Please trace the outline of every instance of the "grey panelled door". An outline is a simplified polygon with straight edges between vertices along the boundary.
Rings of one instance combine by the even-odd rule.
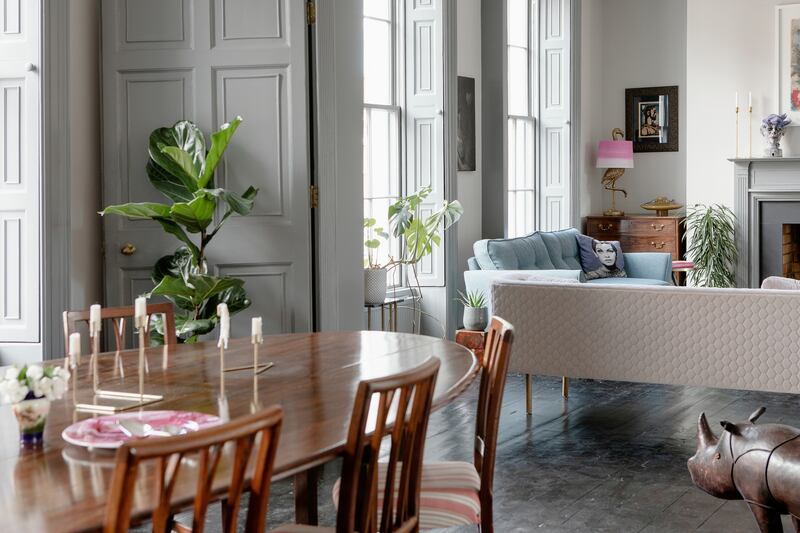
[[[262,315],[266,332],[304,331],[311,328],[311,249],[309,201],[306,22],[304,2],[297,0],[111,0],[103,2],[104,168],[104,204],[135,201],[166,201],[150,184],[145,173],[148,134],[154,129],[184,119],[195,121],[206,133],[238,115],[245,117],[215,178],[218,185],[241,193],[251,184],[260,189],[252,215],[230,219],[208,249],[209,268],[219,274],[243,278],[253,305],[232,321],[233,335],[249,335],[249,316]],[[108,216],[105,223],[106,305],[122,305],[151,288],[150,268],[159,257],[174,250],[180,243],[155,224]],[[120,253],[127,243],[136,247],[133,255]]]

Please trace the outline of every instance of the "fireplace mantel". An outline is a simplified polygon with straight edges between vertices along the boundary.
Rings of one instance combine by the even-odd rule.
[[[786,157],[784,158],[737,158],[729,159],[734,165],[735,194],[734,203],[734,212],[737,218],[736,237],[736,244],[739,251],[739,259],[737,264],[736,279],[737,287],[757,287],[760,281],[759,250],[759,235],[760,207],[763,202],[777,202],[796,201],[800,204],[800,157]]]

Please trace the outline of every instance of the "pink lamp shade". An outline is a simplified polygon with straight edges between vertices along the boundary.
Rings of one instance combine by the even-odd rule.
[[[596,168],[634,168],[633,153],[633,145],[632,141],[620,140],[601,140],[598,145]]]

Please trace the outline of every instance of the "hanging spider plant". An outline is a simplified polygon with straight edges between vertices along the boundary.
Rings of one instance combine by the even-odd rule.
[[[688,214],[684,222],[686,229],[684,240],[690,239],[691,244],[686,251],[687,259],[694,262],[694,269],[689,272],[688,281],[690,285],[704,287],[735,287],[734,271],[738,254],[735,242],[735,233],[736,217],[730,209],[722,205],[716,204],[709,206],[697,204],[688,210]]]

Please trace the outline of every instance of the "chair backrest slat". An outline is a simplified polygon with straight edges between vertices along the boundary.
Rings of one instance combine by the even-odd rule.
[[[341,487],[336,532],[383,533],[398,533],[417,530],[419,521],[419,499],[424,442],[430,413],[436,376],[441,362],[432,356],[419,366],[409,371],[383,378],[362,381],[358,387],[343,460]],[[378,486],[378,462],[384,435],[389,431],[389,460],[384,486]],[[377,491],[382,493],[381,521],[378,525]]]
[[[100,317],[104,320],[111,320],[117,352],[124,350],[125,317],[134,317],[135,312],[132,306],[102,308]],[[170,302],[164,303],[147,303],[148,325],[155,315],[163,315],[165,328],[164,343],[170,346],[176,346],[177,338],[175,325],[174,308]],[[76,331],[79,323],[88,323],[90,311],[86,310],[79,311],[63,311],[63,322],[65,349],[65,356],[69,350],[69,335]],[[150,339],[150,330],[148,329],[145,334],[147,344]]]
[[[481,478],[480,494],[482,505],[482,515],[491,516],[491,509],[484,509],[485,505],[491,506],[493,480],[500,415],[513,338],[513,326],[501,318],[493,316],[487,335],[481,374],[475,435],[474,465]]]
[[[273,406],[253,414],[239,418],[222,425],[181,436],[132,440],[119,448],[116,457],[116,467],[112,478],[104,528],[104,533],[120,533],[128,531],[136,483],[142,463],[153,462],[157,463],[153,490],[157,491],[156,506],[151,516],[152,530],[157,533],[171,531],[174,526],[172,497],[184,459],[197,456],[197,479],[192,528],[194,533],[202,533],[215,479],[224,455],[230,471],[227,487],[226,511],[223,515],[223,533],[234,533],[237,529],[237,518],[242,493],[247,489],[251,491],[245,532],[260,532],[265,530],[269,496],[269,489],[282,419],[282,408]],[[258,444],[250,487],[244,486],[253,448]]]

